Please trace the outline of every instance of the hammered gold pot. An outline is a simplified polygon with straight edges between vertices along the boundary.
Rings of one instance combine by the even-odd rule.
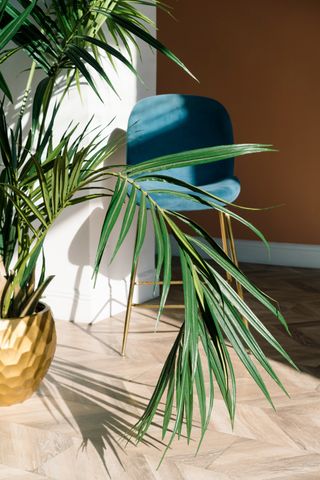
[[[6,406],[22,402],[31,396],[38,388],[50,365],[53,358],[56,346],[56,333],[54,321],[49,307],[43,304],[39,304],[39,312],[22,318],[4,319],[0,319],[0,406]]]

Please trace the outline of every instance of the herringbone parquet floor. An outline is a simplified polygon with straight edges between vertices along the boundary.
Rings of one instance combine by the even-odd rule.
[[[300,368],[300,373],[292,370],[267,348],[268,355],[291,395],[290,400],[274,385],[267,380],[276,408],[276,412],[268,405],[232,352],[238,383],[238,403],[235,427],[231,430],[226,413],[218,393],[215,402],[214,414],[200,452],[195,456],[199,431],[196,418],[193,439],[188,447],[184,439],[175,442],[158,471],[157,466],[164,446],[156,420],[152,426],[143,445],[126,444],[122,438],[136,421],[146,405],[168,350],[175,336],[181,313],[172,313],[164,317],[158,333],[154,334],[152,315],[149,311],[135,312],[129,339],[127,359],[119,356],[123,322],[123,314],[90,327],[57,322],[59,344],[54,362],[40,391],[25,403],[0,410],[0,479],[20,480],[98,480],[102,479],[137,480],[320,480],[320,270],[247,265],[243,268],[257,284],[279,302],[291,328],[292,337],[288,337],[273,318],[256,306],[260,317],[286,348]]]

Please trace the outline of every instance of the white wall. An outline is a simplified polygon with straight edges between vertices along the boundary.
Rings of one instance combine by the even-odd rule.
[[[93,264],[100,230],[107,205],[105,201],[101,200],[71,208],[63,214],[49,233],[45,245],[47,265],[47,274],[54,274],[55,277],[45,294],[45,300],[51,307],[56,318],[88,323],[100,320],[125,309],[135,231],[133,229],[111,266],[108,262],[108,255],[115,244],[117,236],[116,232],[110,240],[95,289],[92,282]],[[137,78],[122,64],[117,63],[117,73],[106,60],[105,69],[116,86],[120,100],[103,81],[97,80],[99,91],[105,103],[102,103],[89,87],[83,86],[81,100],[76,89],[71,90],[59,114],[57,136],[62,132],[71,120],[84,125],[94,115],[93,125],[107,125],[114,116],[114,121],[107,131],[113,135],[126,128],[128,117],[132,108],[138,99],[154,94],[156,90],[156,57],[148,47],[141,45],[142,64],[135,51],[136,66],[145,83],[139,85]],[[139,277],[152,278],[154,267],[154,245],[152,228],[149,223],[145,245],[138,270]],[[13,87],[17,92],[21,87],[22,75],[16,76],[23,66],[15,61],[8,64],[6,75],[8,79],[8,67],[11,71],[9,76],[13,81]],[[152,289],[144,287],[138,291],[136,287],[135,301],[143,301],[150,297]],[[125,147],[110,160],[112,164],[125,162]],[[156,10],[148,7],[144,9],[149,16],[155,20]]]

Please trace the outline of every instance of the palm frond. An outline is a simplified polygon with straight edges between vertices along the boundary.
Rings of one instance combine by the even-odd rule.
[[[277,151],[271,147],[273,146],[262,144],[236,144],[232,145],[227,145],[212,147],[191,150],[177,153],[173,155],[167,155],[155,158],[133,165],[129,165],[126,171],[128,175],[136,177],[143,174],[148,175],[151,173],[163,170],[167,170],[172,168],[185,167],[192,165],[201,165],[235,157],[262,152],[266,152]],[[189,186],[191,191],[193,186]]]
[[[15,9],[11,8],[12,17],[10,20],[5,14],[6,10],[9,9],[9,2],[10,1],[6,0],[1,3],[0,12],[1,29],[0,34],[0,51],[2,51],[7,44],[12,40],[13,40],[16,34],[26,21],[36,4],[36,0],[32,0],[28,6],[21,13]],[[4,14],[7,22],[3,21]]]
[[[129,168],[118,173],[112,172],[118,179],[118,184],[112,201],[106,216],[107,219],[99,241],[98,251],[103,253],[106,243],[105,231],[108,231],[108,239],[116,223],[116,216],[111,216],[114,208],[124,204],[124,199],[119,200],[124,191],[126,184],[130,184],[130,196],[123,223],[124,227],[121,237],[122,243],[129,230],[127,226],[128,219],[133,213],[133,190],[142,202],[139,214],[143,218],[145,214],[145,202],[148,202],[160,252],[160,258],[157,267],[157,278],[162,270],[164,287],[162,294],[160,312],[164,308],[171,279],[171,252],[168,228],[178,243],[183,282],[185,311],[184,323],[164,366],[154,393],[146,410],[134,429],[138,440],[142,439],[159,407],[163,396],[166,396],[162,422],[163,437],[170,431],[168,449],[176,435],[180,437],[185,423],[187,439],[191,437],[193,413],[195,407],[194,394],[197,398],[201,422],[202,439],[207,427],[213,405],[215,383],[219,389],[232,422],[234,421],[236,397],[236,385],[235,376],[226,341],[230,343],[249,374],[263,392],[267,400],[273,405],[268,389],[260,373],[248,352],[248,348],[259,364],[284,392],[284,387],[252,333],[243,324],[244,316],[255,331],[294,367],[293,362],[277,341],[263,325],[254,313],[230,285],[218,272],[215,266],[221,267],[245,288],[255,299],[276,316],[283,326],[288,328],[285,321],[275,302],[253,285],[250,281],[201,227],[178,212],[173,212],[160,208],[150,192],[144,191],[140,181],[144,179],[143,169],[139,168],[139,177],[134,176],[137,170]],[[218,149],[213,147],[195,159],[191,153],[193,164],[205,162],[211,156],[232,156],[226,147]],[[165,158],[166,168],[185,165],[185,156],[170,155]],[[176,222],[182,220],[197,233],[197,238],[183,232]],[[233,151],[237,150],[250,153],[266,146],[232,146]],[[141,251],[141,240],[135,246],[133,263],[135,267]],[[207,366],[203,365],[200,353],[201,344],[207,360]],[[208,390],[203,376],[206,369],[209,375],[209,385]],[[198,195],[193,195],[193,201],[203,203],[203,198]],[[211,208],[220,208],[219,203],[207,201]],[[200,254],[200,249],[212,260],[213,265]],[[166,176],[165,181],[176,185],[176,180]],[[170,426],[175,404],[175,422]],[[183,186],[191,190],[195,187],[183,182]],[[159,168],[158,162],[153,162],[155,170]],[[99,257],[96,261],[96,272],[99,267]],[[239,221],[243,221],[238,215],[234,217]],[[225,206],[223,211],[231,213]],[[205,403],[208,395],[210,404]],[[205,194],[210,198],[208,192],[200,192]],[[144,168],[149,169],[150,164]]]
[[[115,2],[105,1],[97,3],[93,0],[86,2],[78,2],[76,9],[70,0],[53,0],[47,12],[35,1],[19,0],[15,3],[9,0],[3,7],[3,17],[0,23],[2,28],[0,36],[0,45],[4,46],[9,40],[13,41],[18,49],[23,49],[45,73],[47,78],[57,79],[61,74],[67,79],[73,78],[77,82],[80,73],[99,97],[100,95],[90,70],[91,69],[104,79],[112,90],[116,90],[101,63],[101,52],[106,53],[113,67],[115,65],[114,60],[120,61],[136,75],[138,75],[132,63],[131,50],[136,37],[160,52],[188,73],[192,75],[182,62],[167,48],[149,33],[148,29],[152,23],[150,19],[140,11],[139,6],[144,5],[156,7],[161,4],[155,0],[134,2],[130,0],[123,0]],[[8,94],[8,87],[3,78],[0,78],[0,86]],[[107,32],[111,34],[116,45],[111,45]],[[128,58],[120,50],[125,47]],[[16,6],[24,8],[23,13],[19,12]],[[67,83],[67,88],[71,85]]]

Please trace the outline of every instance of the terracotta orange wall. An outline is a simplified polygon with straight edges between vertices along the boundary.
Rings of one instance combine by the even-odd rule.
[[[158,15],[159,38],[179,56],[200,80],[199,85],[160,55],[158,59],[158,93],[189,93],[209,96],[222,102],[228,109],[234,124],[235,140],[240,143],[249,142],[271,143],[279,149],[279,153],[261,154],[249,157],[240,157],[236,162],[236,174],[242,182],[242,192],[237,203],[254,207],[286,204],[271,211],[245,214],[258,227],[264,232],[270,241],[316,244],[320,243],[320,75],[320,2],[316,0],[226,0],[222,2],[211,0],[181,0],[176,2],[171,0],[177,22],[160,11]],[[212,234],[216,234],[217,224],[207,212],[197,215]],[[236,227],[237,238],[254,238],[245,229]]]

